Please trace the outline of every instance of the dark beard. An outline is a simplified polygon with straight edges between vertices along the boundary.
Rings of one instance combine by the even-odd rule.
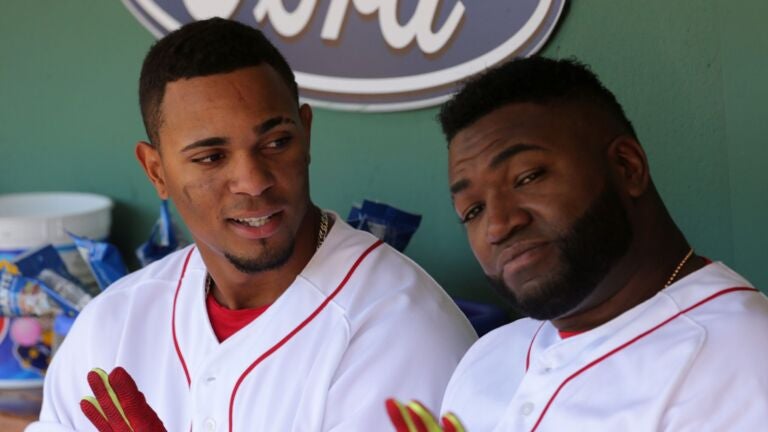
[[[284,265],[293,254],[294,246],[294,242],[290,242],[283,250],[271,250],[266,247],[266,242],[262,240],[262,244],[264,252],[259,258],[248,258],[238,257],[225,252],[225,256],[232,265],[240,272],[248,274],[253,274],[278,268]]]
[[[609,185],[593,202],[584,214],[572,225],[571,229],[557,240],[557,248],[560,252],[561,266],[548,275],[523,298],[519,298],[511,288],[506,286],[502,277],[489,277],[494,289],[511,303],[512,307],[523,314],[538,320],[548,320],[561,317],[575,309],[591,294],[619,259],[626,254],[632,239],[632,231],[626,211],[615,189]]]

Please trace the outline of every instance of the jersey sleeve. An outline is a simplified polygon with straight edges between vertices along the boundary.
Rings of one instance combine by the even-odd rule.
[[[475,334],[464,317],[447,296],[438,301],[434,299],[414,299],[403,293],[392,296],[368,310],[355,328],[349,345],[336,372],[329,391],[322,430],[330,432],[393,431],[386,413],[385,400],[392,397],[401,400],[418,400],[433,411],[439,409],[444,390],[453,371],[462,356],[476,338]]]
[[[81,374],[83,383],[80,381],[77,357],[80,335],[84,329],[80,326],[73,326],[72,330],[55,354],[46,374],[43,395],[43,402],[39,420],[27,426],[26,432],[53,432],[76,431],[76,417],[80,416],[79,401],[87,393],[79,394],[77,390],[87,385],[84,374]]]
[[[91,394],[87,381],[87,374],[91,367],[103,366],[95,360],[91,349],[93,345],[99,344],[98,327],[92,308],[87,307],[78,317],[63,342],[54,355],[45,377],[42,406],[39,420],[26,428],[27,432],[91,431],[95,430],[80,409],[79,402],[83,397]]]
[[[678,398],[666,410],[660,430],[672,432],[725,431],[750,431],[765,430],[768,417],[768,378],[765,373],[753,374],[729,374],[726,369],[719,372],[715,371],[707,380],[711,383],[709,390],[696,394],[689,394],[684,398]],[[716,374],[722,374],[719,378]]]
[[[680,432],[717,431],[750,431],[765,430],[768,419],[768,369],[763,361],[768,355],[768,303],[761,294],[748,293],[737,310],[730,314],[711,315],[711,322],[704,322],[702,327],[706,329],[707,339],[696,361],[686,369],[680,380],[676,393],[670,398],[659,430]]]

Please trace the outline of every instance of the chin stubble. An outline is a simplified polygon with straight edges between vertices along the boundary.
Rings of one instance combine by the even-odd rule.
[[[228,253],[224,253],[227,260],[240,272],[248,274],[254,274],[279,268],[283,266],[293,254],[294,246],[294,242],[290,242],[286,247],[280,250],[269,249],[266,244],[266,240],[261,240],[262,249],[264,252],[259,256],[255,258],[247,257],[241,257]]]
[[[511,306],[523,314],[535,319],[548,320],[563,316],[577,307],[591,294],[619,259],[626,254],[632,239],[632,231],[626,211],[615,189],[608,187],[595,200],[589,208],[557,242],[561,265],[548,275],[541,275],[535,286],[527,288],[529,294],[521,299],[504,281],[502,277],[488,277],[495,290],[511,303]]]

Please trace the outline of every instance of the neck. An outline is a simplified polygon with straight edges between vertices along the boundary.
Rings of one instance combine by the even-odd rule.
[[[293,253],[283,265],[275,269],[253,273],[244,273],[238,270],[221,254],[210,251],[200,247],[200,251],[209,273],[213,281],[211,292],[219,304],[231,309],[254,308],[271,304],[287,290],[304,268],[315,253],[320,222],[320,210],[311,204],[296,234]]]
[[[561,331],[586,331],[604,324],[652,297],[664,288],[668,280],[690,250],[689,244],[670,218],[667,224],[647,224],[645,230],[638,230],[635,234],[635,240],[629,251],[608,274],[588,298],[573,312],[563,317],[552,320],[553,325]],[[703,258],[692,255],[678,271],[675,281],[702,267],[706,263]]]

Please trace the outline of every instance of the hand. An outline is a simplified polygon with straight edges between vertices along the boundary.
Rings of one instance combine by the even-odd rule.
[[[167,432],[162,422],[154,411],[147,403],[144,396],[138,389],[133,378],[121,367],[117,367],[108,375],[103,369],[95,368],[88,373],[87,379],[95,397],[89,396],[83,398],[80,403],[81,410],[99,432]]]
[[[466,432],[463,426],[459,420],[454,414],[449,412],[441,418],[442,427],[437,422],[431,412],[418,401],[412,401],[405,406],[393,398],[386,401],[387,411],[391,422],[397,432]]]

